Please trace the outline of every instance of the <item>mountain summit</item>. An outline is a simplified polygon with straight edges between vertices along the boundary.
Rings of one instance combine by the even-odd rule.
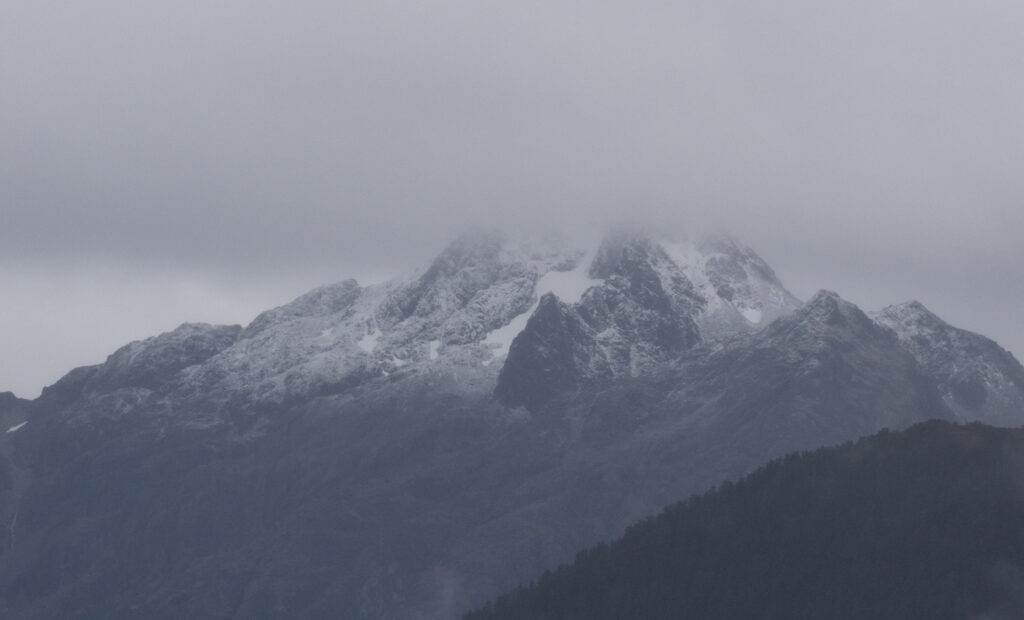
[[[893,330],[902,346],[910,352],[938,387],[947,405],[964,421],[974,420],[1002,426],[1014,426],[1024,424],[1024,372],[1014,356],[987,338],[949,325],[917,301],[889,306],[873,316],[877,322]]]
[[[801,304],[757,254],[728,236],[680,240],[620,231],[582,244],[556,235],[525,239],[499,234],[465,235],[414,275],[366,287],[351,279],[318,288],[241,326],[190,325],[122,347],[100,365],[74,369],[34,401],[0,398],[0,415],[10,429],[0,435],[0,519],[9,533],[0,550],[0,615],[7,617],[259,617],[450,618],[558,563],[673,501],[748,472],[771,458],[933,418],[1024,424],[1024,368],[991,341],[948,325],[916,304],[869,315],[830,291]]]
[[[116,410],[124,414],[138,407],[187,401],[194,424],[217,423],[218,412],[241,404],[279,404],[318,395],[340,393],[374,379],[460,369],[461,382],[490,391],[517,337],[523,336],[511,368],[534,365],[528,345],[552,314],[565,313],[564,320],[579,327],[579,339],[565,345],[588,357],[588,366],[563,369],[586,380],[641,374],[693,345],[750,331],[800,306],[761,259],[727,236],[681,244],[621,233],[587,245],[554,235],[525,239],[495,233],[463,236],[452,243],[421,274],[363,288],[353,279],[313,290],[290,303],[261,314],[245,328],[185,325],[170,333],[125,346],[99,366],[78,371],[48,390],[47,396],[116,400]],[[511,377],[499,386],[499,394],[510,393]]]

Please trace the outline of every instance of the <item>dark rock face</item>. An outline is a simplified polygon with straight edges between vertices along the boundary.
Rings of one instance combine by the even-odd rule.
[[[594,290],[592,295],[584,297],[580,311],[598,330],[614,326],[627,338],[677,351],[693,345],[699,338],[698,329],[693,319],[707,304],[683,273],[673,264],[662,248],[646,239],[625,237],[608,239],[601,247],[590,271],[591,276],[606,280],[605,285]]]
[[[657,372],[656,368],[675,358],[701,340],[694,317],[706,303],[660,247],[643,238],[615,237],[602,244],[590,269],[589,276],[602,280],[601,284],[588,290],[578,304],[568,305],[545,298],[523,331],[515,339],[498,380],[495,394],[503,403],[534,408],[561,393],[569,393],[596,381]]]
[[[541,299],[537,309],[528,321],[526,329],[513,342],[506,362],[500,372],[495,394],[498,399],[511,406],[523,406],[534,408],[560,394],[572,392],[580,388],[582,379],[595,376],[594,367],[604,361],[595,358],[593,330],[570,308],[550,294]]]
[[[900,428],[931,418],[953,418],[934,387],[914,361],[883,328],[876,325],[855,306],[824,290],[791,316],[779,319],[742,345],[729,348],[687,365],[688,385],[680,389],[678,398],[695,397],[702,392],[720,393],[713,406],[716,413],[710,423],[720,435],[748,436],[749,444],[763,455],[807,448],[869,434],[883,427]]]
[[[50,403],[70,403],[82,396],[85,385],[98,370],[98,366],[88,366],[73,369],[54,384],[43,388],[40,399]]]
[[[8,429],[19,428],[18,425],[27,421],[27,414],[31,401],[19,398],[10,392],[2,392],[0,395],[0,434],[5,434]],[[0,436],[0,442],[4,439]]]
[[[983,380],[976,376],[967,378],[954,380],[950,387],[951,395],[954,403],[960,407],[972,412],[977,412],[984,406],[988,393]]]
[[[30,401],[19,398],[12,392],[0,392],[0,414],[28,405]]]

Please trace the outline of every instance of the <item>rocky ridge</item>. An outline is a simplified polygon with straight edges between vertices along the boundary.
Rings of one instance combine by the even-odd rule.
[[[0,614],[16,619],[77,613],[119,617],[307,617],[448,618],[571,557],[578,549],[619,534],[625,526],[675,500],[746,472],[771,458],[933,418],[1013,421],[1019,364],[975,335],[955,330],[917,307],[870,316],[827,290],[800,305],[757,254],[726,237],[681,242],[622,232],[588,244],[552,237],[522,241],[499,235],[463,236],[419,274],[368,287],[351,280],[320,288],[259,316],[246,327],[191,325],[118,349],[104,364],[74,370],[32,402],[0,396],[0,412],[23,427],[0,438],[0,518],[6,519],[10,542],[0,550]],[[954,389],[966,369],[985,377],[986,395],[980,407],[959,405]]]
[[[505,362],[513,342],[523,332],[525,344],[533,337],[527,326],[534,316],[536,329],[555,308],[580,327],[581,342],[571,344],[582,363],[568,372],[586,381],[645,374],[695,344],[746,333],[800,305],[757,255],[725,236],[696,242],[666,242],[628,234],[611,235],[598,243],[572,243],[557,235],[526,240],[490,233],[457,239],[421,274],[363,288],[354,279],[318,288],[283,306],[264,312],[245,327],[184,325],[171,332],[125,346],[99,366],[77,369],[45,392],[44,397],[65,402],[92,403],[110,415],[123,415],[142,407],[179,418],[187,412],[188,423],[200,426],[218,423],[221,411],[252,405],[275,405],[304,398],[344,392],[368,380],[458,371],[468,389],[491,391],[502,367],[533,366],[533,360]],[[529,355],[521,343],[517,355]]]
[[[892,305],[873,315],[875,320],[895,333],[900,343],[916,360],[938,387],[945,402],[962,421],[978,421],[1001,426],[1015,426],[1024,424],[1024,370],[1013,355],[988,338],[950,325],[931,312],[920,303],[915,301],[897,305]]]

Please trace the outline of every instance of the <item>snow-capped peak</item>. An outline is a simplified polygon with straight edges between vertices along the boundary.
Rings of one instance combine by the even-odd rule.
[[[919,302],[910,302],[889,306],[871,316],[874,321],[892,331],[902,346],[915,358],[922,368],[936,383],[946,404],[963,420],[977,420],[1000,425],[1016,425],[1024,423],[1024,369],[1012,355],[987,338],[949,325]],[[1018,412],[1014,418],[1006,412]]]
[[[533,296],[535,301],[528,309],[512,318],[508,323],[493,330],[484,337],[483,344],[491,350],[492,356],[483,361],[484,365],[489,365],[496,359],[503,357],[507,354],[513,340],[526,326],[528,320],[534,313],[544,295],[553,294],[563,302],[573,304],[579,302],[585,292],[593,286],[598,286],[604,281],[590,277],[589,272],[599,247],[598,242],[592,242],[589,247],[580,254],[572,268],[568,270],[551,269],[538,278],[534,286]]]
[[[769,266],[751,250],[724,234],[706,238],[663,241],[660,245],[692,283],[696,291],[708,304],[697,320],[705,338],[716,338],[763,325],[800,307],[800,302],[786,290]]]
[[[872,314],[872,318],[877,322],[893,330],[901,340],[906,341],[949,326],[937,316],[931,312],[921,303],[915,300],[899,304],[889,305],[878,312]]]
[[[376,377],[398,378],[459,368],[460,383],[493,382],[516,337],[523,332],[542,298],[550,293],[568,308],[586,305],[601,312],[625,312],[612,309],[621,295],[629,296],[636,315],[617,318],[630,323],[649,319],[664,323],[678,343],[714,338],[756,328],[798,305],[757,255],[732,240],[664,241],[638,235],[550,235],[523,237],[491,233],[461,236],[417,275],[366,287],[351,279],[315,289],[291,302],[262,313],[245,328],[215,329],[203,341],[199,357],[186,356],[160,377],[176,390],[226,402],[279,401],[309,393],[326,393]],[[616,350],[627,350],[639,326],[601,335],[602,342],[615,341]],[[199,342],[187,328],[156,340]],[[116,357],[127,364],[139,354],[134,344]],[[168,387],[147,381],[137,384],[148,389]],[[646,335],[640,349],[654,346]]]

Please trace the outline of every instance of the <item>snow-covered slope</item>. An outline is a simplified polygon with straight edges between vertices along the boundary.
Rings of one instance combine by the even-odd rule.
[[[685,351],[700,343],[708,343],[751,332],[800,306],[798,301],[782,287],[775,275],[756,254],[727,237],[685,242],[665,241],[635,234],[616,234],[604,239],[588,272],[595,283],[577,300],[551,299],[529,323],[512,346],[495,392],[504,403],[535,407],[560,394],[571,393],[591,381],[627,377],[655,376],[667,369]]]
[[[585,252],[554,237],[526,240],[511,239],[498,235],[463,236],[451,245],[420,275],[362,288],[353,280],[317,289],[286,305],[261,314],[242,333],[236,343],[202,365],[187,370],[179,389],[230,398],[239,394],[258,402],[279,402],[302,395],[336,393],[371,378],[459,366],[472,375],[493,375],[498,368],[487,368],[494,359],[501,356],[514,334],[509,330],[537,304],[537,291],[578,269]]]
[[[661,245],[694,285],[698,294],[708,302],[697,321],[705,338],[727,337],[737,331],[768,324],[780,316],[788,314],[800,306],[800,301],[786,290],[774,272],[756,253],[725,234],[682,242],[666,242]]]
[[[126,346],[102,365],[77,377],[89,376],[87,393],[118,393],[112,409],[122,413],[151,398],[167,404],[169,414],[183,403],[210,413],[228,404],[277,403],[308,396],[338,393],[375,378],[396,378],[458,372],[462,388],[490,392],[512,345],[538,310],[541,298],[550,293],[562,304],[581,307],[609,359],[600,363],[620,375],[624,363],[634,375],[665,359],[663,337],[687,345],[752,330],[799,306],[763,261],[751,251],[726,237],[683,243],[619,234],[586,242],[558,234],[519,239],[500,234],[476,234],[459,237],[419,274],[363,288],[353,279],[315,289],[289,303],[261,314],[245,328],[184,326],[168,334]]]
[[[873,315],[875,321],[893,331],[901,344],[918,362],[939,388],[945,402],[962,420],[983,422],[1003,426],[1024,424],[1024,369],[1014,356],[983,336],[951,326],[930,311],[921,303],[913,301],[904,304],[892,305]]]
[[[352,279],[312,290],[289,303],[264,312],[247,326],[185,325],[169,333],[127,345],[99,366],[77,369],[47,391],[47,398],[76,403],[70,410],[117,418],[144,407],[195,426],[218,425],[224,412],[259,404],[270,405],[346,392],[373,381],[446,382],[451,391],[491,394],[517,342],[535,317],[569,313],[580,330],[574,342],[566,344],[567,371],[586,379],[653,374],[697,342],[717,341],[756,330],[799,306],[760,257],[731,238],[721,236],[687,241],[624,233],[593,237],[552,234],[525,238],[492,233],[461,236],[419,274],[365,287]],[[515,367],[536,367],[536,348],[547,346],[535,336],[524,340]],[[553,299],[548,308],[540,307],[546,295]]]

